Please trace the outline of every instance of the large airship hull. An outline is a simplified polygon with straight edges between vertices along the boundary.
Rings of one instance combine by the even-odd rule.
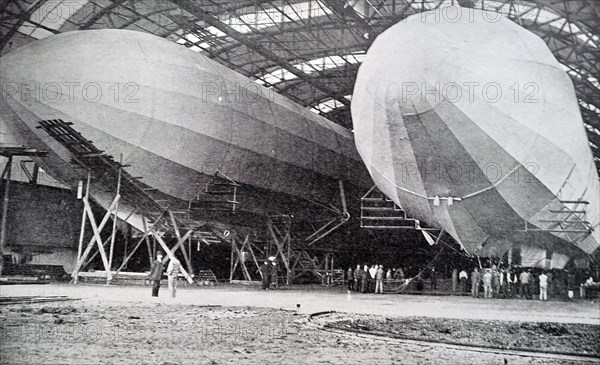
[[[390,28],[376,39],[359,71],[352,102],[352,112],[357,148],[378,188],[413,216],[450,233],[470,254],[500,254],[510,247],[520,247],[535,259],[527,260],[530,265],[562,267],[570,257],[582,257],[598,248],[600,240],[600,193],[597,173],[583,125],[571,81],[541,39],[505,18],[494,17],[458,7],[414,16]],[[463,15],[449,17],[450,13]]]
[[[49,151],[49,156],[38,161],[48,172],[59,180],[73,186],[86,175],[73,167],[71,154],[66,147],[38,126],[40,121],[61,119],[100,149],[117,160],[121,155],[129,173],[166,195],[186,202],[197,198],[218,170],[242,185],[255,188],[254,192],[240,198],[240,209],[261,213],[294,213],[293,200],[318,202],[322,204],[339,203],[339,180],[345,181],[349,190],[361,191],[372,183],[355,149],[351,132],[327,120],[209,59],[172,42],[146,33],[118,30],[93,30],[68,32],[28,44],[1,58],[2,103],[0,115],[9,132],[23,144]],[[101,187],[92,190],[94,197],[106,206],[113,198]]]

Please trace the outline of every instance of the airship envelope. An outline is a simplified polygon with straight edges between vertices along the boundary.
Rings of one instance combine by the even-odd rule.
[[[339,180],[346,182],[347,189],[367,189],[372,183],[355,149],[351,132],[212,60],[171,41],[143,32],[107,29],[67,32],[27,44],[1,58],[0,74],[2,85],[0,116],[6,129],[19,143],[50,152],[39,162],[54,178],[73,186],[85,176],[70,163],[73,157],[68,147],[60,137],[41,128],[40,121],[60,119],[87,140],[116,160],[122,155],[129,173],[160,192],[186,203],[198,196],[217,171],[243,185],[243,196],[238,196],[241,210],[262,213],[271,211],[288,213],[296,208],[292,202],[307,200],[325,204],[339,200]],[[112,196],[103,196],[103,191],[115,187],[99,186],[92,190],[92,196],[106,208]]]
[[[448,7],[410,17],[388,29],[375,40],[359,70],[351,105],[357,149],[379,189],[414,217],[434,227],[443,228],[471,254],[500,254],[510,247],[520,247],[524,263],[547,267],[554,256],[554,266],[563,267],[566,257],[584,256],[597,248],[600,240],[600,193],[597,173],[571,81],[542,40],[506,18],[471,9]]]

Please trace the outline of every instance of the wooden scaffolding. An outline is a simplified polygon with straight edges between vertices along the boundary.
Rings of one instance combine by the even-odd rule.
[[[165,263],[174,257],[179,250],[183,258],[182,273],[191,284],[193,268],[190,257],[191,253],[191,238],[200,223],[195,221],[187,221],[176,217],[177,211],[170,209],[159,196],[155,196],[156,190],[143,183],[140,178],[130,175],[125,169],[129,165],[124,165],[121,160],[117,162],[94,145],[92,141],[85,138],[72,127],[72,123],[58,119],[41,121],[38,126],[66,148],[71,154],[72,162],[81,172],[81,179],[78,188],[78,197],[83,201],[83,210],[77,260],[72,276],[72,282],[77,284],[79,272],[87,267],[96,255],[100,255],[103,264],[107,285],[124,268],[129,260],[145,241],[148,252],[149,263],[152,263],[157,243],[165,253]],[[134,209],[122,221],[126,221],[134,214],[141,216],[143,224],[143,235],[124,259],[120,267],[114,270],[113,260],[116,230],[119,217],[119,203],[125,201]],[[100,187],[115,197],[101,220],[96,219],[90,200],[90,190],[92,186]],[[88,223],[92,230],[92,238],[84,246],[85,228]],[[107,238],[102,238],[102,231],[112,218],[112,229]],[[169,247],[166,236],[172,236],[177,241]],[[87,176],[87,182],[83,182],[85,176]]]

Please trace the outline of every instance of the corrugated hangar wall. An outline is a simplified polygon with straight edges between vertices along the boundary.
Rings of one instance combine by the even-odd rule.
[[[75,192],[68,190],[41,185],[30,184],[16,181],[11,181],[9,196],[9,205],[7,217],[7,231],[6,244],[8,249],[14,252],[34,253],[51,251],[56,248],[76,248],[78,243],[78,237],[80,229],[82,209],[81,204],[76,198]],[[4,190],[0,188],[0,194],[3,200]]]

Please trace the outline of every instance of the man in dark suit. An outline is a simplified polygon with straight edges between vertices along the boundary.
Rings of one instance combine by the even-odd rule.
[[[160,282],[162,278],[163,272],[163,253],[159,251],[156,259],[152,264],[150,272],[149,277],[152,283],[152,297],[158,297],[159,290],[160,286]]]
[[[354,291],[359,292],[361,288],[362,269],[361,269],[360,265],[357,265],[357,266],[353,273],[354,279]]]
[[[350,266],[347,271],[346,274],[347,284],[347,288],[349,291],[353,290],[354,284],[354,276],[352,267]]]

